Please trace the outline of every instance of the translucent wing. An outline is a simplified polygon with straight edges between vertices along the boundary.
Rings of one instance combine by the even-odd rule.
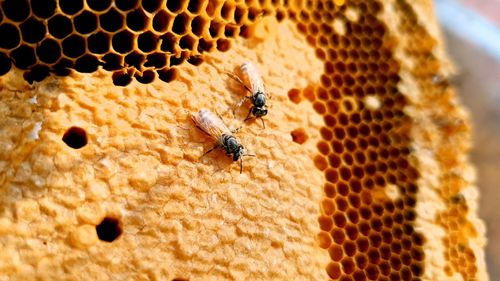
[[[195,115],[191,114],[191,117],[196,125],[203,131],[210,136],[215,140],[219,142],[223,134],[231,135],[231,132],[224,123],[219,117],[208,110],[202,109]]]
[[[265,94],[264,82],[263,81],[260,74],[257,69],[251,62],[248,62],[241,65],[241,71],[253,94],[260,92]]]

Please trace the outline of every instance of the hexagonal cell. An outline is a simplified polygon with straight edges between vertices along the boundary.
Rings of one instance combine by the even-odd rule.
[[[124,27],[124,16],[120,12],[113,8],[110,9],[110,10],[103,14],[99,15],[99,23],[101,27],[104,31],[112,32],[116,32]]]
[[[34,49],[30,47],[25,45],[21,45],[21,46],[12,51],[10,55],[13,60],[16,67],[20,69],[27,69],[36,63],[36,58],[35,51]]]
[[[58,41],[49,38],[42,41],[36,49],[36,54],[39,60],[42,62],[50,64],[55,62],[58,61],[61,56],[61,48]]]
[[[59,14],[49,19],[48,24],[49,33],[54,37],[58,39],[62,39],[64,38],[73,32],[73,25],[71,19],[65,16]]]
[[[7,55],[7,54],[0,52],[0,75],[3,75],[9,72],[12,66],[12,64],[10,59]]]
[[[143,10],[137,9],[128,13],[126,17],[126,21],[127,27],[134,31],[145,31],[146,27],[149,25],[149,18]]]
[[[84,6],[84,4],[83,0],[59,0],[58,5],[59,3],[59,7],[64,14],[69,15],[74,15],[83,10]]]
[[[86,44],[85,38],[82,37],[77,35],[70,35],[70,36],[63,40],[62,43],[62,50],[64,55],[70,58],[76,58],[84,54],[86,50]]]
[[[82,34],[86,34],[94,32],[97,29],[98,21],[97,17],[93,12],[89,11],[84,11],[78,15],[74,18],[74,22],[75,30],[80,33]]]
[[[30,14],[30,7],[27,0],[5,0],[1,3],[1,7],[5,17],[15,22],[21,22],[25,20]]]
[[[120,32],[113,35],[112,40],[112,44],[113,50],[114,50],[119,53],[124,54],[128,53],[133,50],[135,38],[134,34],[127,30],[125,30]]]
[[[20,43],[21,35],[20,37],[19,31],[15,25],[7,23],[4,23],[0,25],[0,38],[4,38],[0,41],[0,48],[7,49],[7,50],[12,49],[18,46]]]
[[[127,12],[126,11],[132,10],[138,7],[138,4],[139,0],[115,0],[115,5],[119,10]],[[100,0],[96,0],[98,1]]]
[[[97,12],[101,12],[106,10],[111,6],[112,0],[86,0],[87,4],[92,11]],[[123,1],[116,1],[115,5],[121,5]],[[133,3],[135,1],[128,1]]]
[[[160,33],[162,33],[172,28],[172,25],[174,17],[166,11],[164,10],[160,10],[159,12],[154,15],[152,25],[154,30]]]
[[[104,32],[99,31],[99,32],[93,34],[88,37],[88,49],[91,53],[98,54],[103,54],[107,53],[110,49],[111,42],[111,38],[109,34]]]
[[[30,1],[31,9],[32,13],[36,16],[40,18],[47,19],[54,15],[55,11],[57,7],[57,3],[56,0],[32,0]]]

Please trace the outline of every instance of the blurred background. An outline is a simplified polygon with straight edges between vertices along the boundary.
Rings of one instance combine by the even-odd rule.
[[[471,155],[472,162],[476,165],[478,173],[478,183],[481,194],[480,205],[480,216],[486,222],[488,242],[486,250],[486,257],[490,280],[500,280],[500,132],[500,0],[435,0],[435,8],[445,34],[448,51],[458,68],[459,74],[453,80],[463,103],[470,110],[473,124],[473,149]]]

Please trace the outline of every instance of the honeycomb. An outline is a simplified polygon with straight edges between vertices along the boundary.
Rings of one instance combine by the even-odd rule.
[[[18,69],[25,70],[24,78],[30,82],[43,80],[51,73],[61,76],[69,75],[71,69],[84,73],[94,72],[100,67],[113,73],[113,80],[116,85],[126,86],[133,78],[142,83],[151,83],[156,77],[166,82],[172,81],[177,76],[175,66],[187,62],[196,65],[202,62],[202,54],[213,50],[226,51],[230,48],[231,38],[245,33],[254,22],[263,15],[270,12],[268,1],[255,2],[249,5],[232,1],[210,1],[120,0],[116,1],[78,0],[19,0],[7,0],[1,2],[0,17],[0,37],[5,39],[0,44],[0,75],[7,73],[14,64]],[[283,12],[278,10],[278,17],[283,17]]]
[[[320,213],[316,218],[320,230],[315,239],[328,260],[323,269],[330,280],[353,281],[376,280],[482,280],[484,275],[481,252],[477,250],[482,231],[477,222],[469,217],[475,206],[465,191],[475,180],[461,177],[467,145],[459,145],[468,134],[467,119],[454,103],[453,91],[446,77],[440,74],[443,59],[436,52],[440,47],[438,38],[422,20],[422,11],[431,4],[427,1],[412,2],[405,0],[386,1],[254,0],[239,1],[87,0],[3,0],[0,11],[0,37],[9,39],[0,41],[0,74],[7,74],[13,66],[24,71],[24,77],[28,82],[41,81],[51,74],[68,77],[72,70],[84,73],[98,73],[99,68],[111,72],[114,85],[127,86],[135,78],[139,83],[148,84],[158,80],[172,82],[181,76],[179,69],[188,64],[195,68],[214,54],[230,51],[238,37],[249,39],[256,37],[254,27],[270,16],[278,21],[291,21],[322,64],[323,71],[313,85],[287,89],[288,100],[299,107],[307,100],[322,120],[313,161],[314,165],[323,175],[323,184],[313,187],[321,190]],[[126,234],[118,217],[110,216],[95,222],[98,239],[111,243]],[[436,191],[440,209],[426,221],[423,208],[428,201],[426,175],[440,172]],[[62,141],[71,148],[82,149],[93,141],[83,128],[74,125],[62,134]],[[436,171],[426,171],[419,156],[417,140],[432,147],[438,162]],[[290,139],[298,145],[306,145],[315,139],[305,126],[291,130]],[[411,110],[414,106],[433,120],[419,123]],[[70,240],[94,243],[83,238],[90,230],[82,227]],[[142,174],[131,185],[148,185]],[[433,137],[416,137],[414,133],[417,129]],[[422,100],[414,101],[416,91],[424,92]],[[434,229],[443,229],[444,235],[435,234]],[[403,88],[412,82],[415,87]],[[436,127],[436,132],[424,131]]]

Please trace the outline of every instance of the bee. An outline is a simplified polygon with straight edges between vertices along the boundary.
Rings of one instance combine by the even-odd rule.
[[[206,134],[216,141],[216,145],[203,154],[205,155],[218,148],[223,149],[227,155],[232,157],[233,161],[240,161],[240,175],[242,172],[243,163],[242,158],[244,156],[256,156],[252,154],[246,154],[244,148],[232,134],[239,129],[231,131],[224,122],[221,117],[206,109],[202,109],[195,115],[191,114],[191,117],[196,126]]]
[[[238,103],[236,107],[241,106],[245,100],[249,99],[252,103],[252,107],[251,107],[247,116],[243,121],[246,121],[252,118],[250,115],[253,115],[253,117],[261,119],[263,126],[265,129],[265,124],[262,117],[267,115],[268,109],[266,104],[267,98],[266,92],[263,81],[258,71],[254,65],[250,62],[246,62],[241,65],[240,69],[243,79],[236,75],[232,73],[228,73],[230,77],[237,81],[239,83],[252,95],[246,96]]]

